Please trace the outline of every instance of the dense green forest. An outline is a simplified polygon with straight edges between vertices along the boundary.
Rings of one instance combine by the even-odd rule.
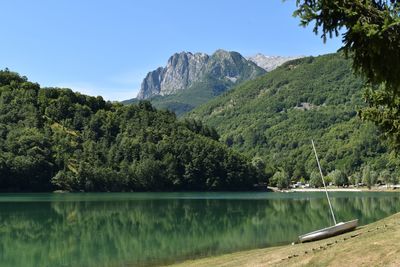
[[[188,88],[184,90],[179,91],[175,94],[162,96],[154,96],[148,99],[154,107],[158,109],[169,110],[175,113],[179,117],[188,112],[197,106],[198,106],[221,94],[223,92],[233,86],[233,83],[228,81],[221,81],[212,77],[208,76],[203,78],[203,80],[197,82]],[[139,102],[139,100],[135,98],[135,99],[128,100],[121,102],[124,104],[134,104]]]
[[[222,81],[217,79],[210,76],[206,76],[208,77],[204,77],[202,81],[197,82],[188,88],[171,95],[161,96],[156,96],[149,99],[149,100],[153,106],[159,109],[165,109],[169,110],[173,112],[179,117],[200,105],[206,103],[211,99],[219,95],[233,86],[233,83],[229,81]]]
[[[100,97],[91,97],[74,92],[68,89],[50,88],[41,88],[38,84],[30,82],[25,78],[7,69],[0,72],[0,191],[48,191],[58,189],[72,191],[116,191],[175,190],[240,190],[252,188],[253,184],[264,180],[262,169],[258,168],[246,158],[217,141],[218,135],[213,129],[193,120],[178,121],[173,112],[155,110],[149,102],[140,102],[135,105],[125,106],[121,104],[106,102]]]
[[[241,152],[265,162],[267,174],[279,180],[287,179],[287,183],[303,179],[308,180],[317,169],[311,145],[311,139],[315,140],[321,160],[322,167],[326,173],[340,171],[346,178],[351,177],[350,181],[344,180],[342,184],[362,182],[369,184],[380,180],[395,182],[397,175],[397,167],[399,162],[394,153],[390,153],[386,145],[379,137],[379,133],[374,125],[360,120],[356,111],[365,106],[362,89],[363,82],[354,76],[351,69],[351,62],[341,54],[331,54],[325,56],[302,58],[287,63],[275,70],[255,80],[243,83],[225,94],[192,111],[187,117],[201,120],[211,127],[215,127],[221,136],[221,141]],[[339,180],[343,175],[332,175]]]

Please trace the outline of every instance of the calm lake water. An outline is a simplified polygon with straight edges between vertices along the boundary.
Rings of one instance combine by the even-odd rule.
[[[86,266],[142,266],[163,264],[224,253],[289,243],[296,240],[298,235],[327,226],[331,223],[328,205],[324,193],[258,193],[127,193],[85,194],[0,194],[0,266],[26,267],[35,266]],[[361,224],[366,224],[400,211],[400,193],[337,192],[330,193],[338,222],[359,218]]]

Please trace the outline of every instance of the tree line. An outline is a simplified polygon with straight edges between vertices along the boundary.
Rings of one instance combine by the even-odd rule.
[[[153,190],[157,191],[178,190],[243,190],[252,189],[254,184],[265,179],[263,172],[251,163],[249,159],[216,141],[219,137],[215,129],[205,126],[200,121],[190,120],[178,121],[172,112],[155,110],[149,102],[140,102],[134,105],[125,106],[121,104],[104,101],[101,97],[92,97],[77,93],[69,89],[51,88],[43,88],[14,72],[4,69],[0,75],[0,191],[50,191],[54,190],[83,191],[142,191]]]

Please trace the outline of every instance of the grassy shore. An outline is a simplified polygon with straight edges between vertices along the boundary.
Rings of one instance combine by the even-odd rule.
[[[359,228],[355,231],[345,234],[316,242],[276,247],[246,251],[189,261],[174,265],[175,266],[197,266],[195,267],[221,266],[327,266],[400,266],[400,213],[391,216],[374,223]]]

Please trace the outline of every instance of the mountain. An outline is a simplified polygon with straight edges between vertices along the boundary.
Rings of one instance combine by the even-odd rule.
[[[210,76],[215,79],[219,80],[221,84],[234,84],[241,81],[251,79],[265,72],[254,63],[247,60],[237,52],[230,52],[223,50],[218,50],[210,56],[203,53],[197,53],[193,54],[189,52],[185,52],[177,53],[170,57],[165,67],[161,67],[153,71],[148,73],[142,83],[137,99],[147,99],[153,96],[160,95],[162,96],[174,94],[182,90],[188,89],[196,83],[208,78]]]
[[[366,166],[378,172],[385,170],[395,171],[399,163],[388,151],[386,144],[379,139],[379,134],[375,126],[360,120],[356,112],[366,104],[362,100],[362,88],[363,82],[352,74],[351,63],[341,54],[331,54],[317,57],[307,57],[287,62],[276,69],[258,78],[238,85],[225,94],[212,100],[188,113],[187,117],[200,120],[210,127],[215,127],[221,136],[220,140],[229,146],[252,157],[260,158],[264,161],[271,176],[279,170],[284,170],[292,179],[309,178],[312,172],[316,171],[315,159],[312,153],[310,140],[315,139],[323,168],[327,173],[338,169],[349,175],[358,174]]]
[[[170,57],[165,67],[160,67],[155,70],[148,73],[142,83],[141,88],[136,99],[123,101],[124,105],[134,103],[141,99],[148,99],[156,107],[162,109],[167,109],[174,112],[180,116],[196,107],[225,92],[234,86],[242,82],[253,79],[296,57],[265,56],[261,54],[247,58],[236,52],[221,50],[221,49],[210,55],[203,53],[195,53],[185,52],[177,53]]]
[[[205,73],[207,64],[210,58],[207,54],[199,53],[193,54],[189,52],[180,52],[182,53],[177,53],[170,57],[166,66],[167,67],[160,67],[157,69],[148,73],[142,83],[141,88],[137,97],[139,99],[147,99],[153,96],[160,95],[170,95],[187,88],[200,79]]]
[[[180,115],[228,90],[233,86],[242,82],[259,76],[265,73],[266,71],[236,52],[230,52],[223,50],[218,50],[211,55],[202,53],[195,53],[185,52],[177,53],[170,57],[165,67],[161,67],[148,73],[142,83],[136,100],[133,99],[122,102],[125,104],[133,103],[139,99],[149,99],[155,107],[170,110]]]
[[[215,131],[199,122],[190,120],[178,121],[172,112],[155,110],[148,101],[142,101],[135,105],[124,105],[104,101],[101,97],[92,97],[73,92],[69,89],[49,88],[42,88],[36,83],[29,82],[26,78],[6,69],[0,73],[0,191],[51,191],[57,189],[72,191],[155,191],[196,190],[200,191],[215,190],[245,190],[253,188],[253,184],[263,178],[263,173],[246,158],[217,141],[218,135]]]
[[[284,63],[288,61],[304,57],[302,56],[292,57],[272,56],[267,56],[260,53],[257,54],[253,56],[247,57],[248,60],[253,62],[260,67],[269,72],[275,69]]]

